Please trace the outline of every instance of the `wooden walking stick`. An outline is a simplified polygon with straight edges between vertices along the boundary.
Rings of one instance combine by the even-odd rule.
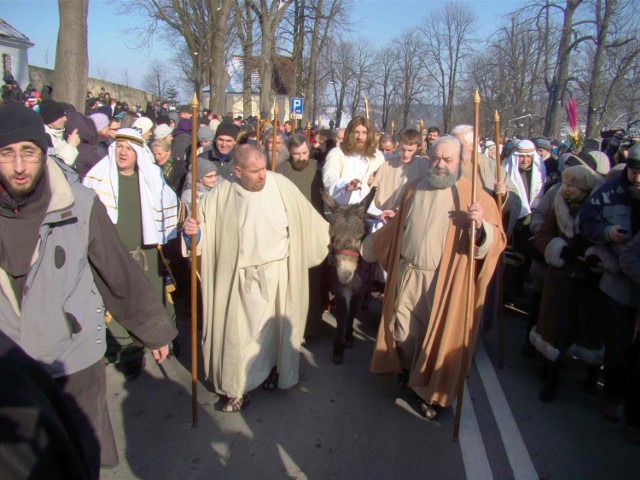
[[[369,117],[369,105],[367,97],[365,95],[364,99],[365,113],[365,117],[368,121]]]
[[[311,125],[309,121],[308,122],[306,128],[306,136],[307,140],[311,145]]]
[[[472,293],[474,285],[474,263],[476,232],[475,223],[470,220],[469,233],[469,239],[466,293],[466,305],[463,335],[463,342],[462,363],[458,380],[458,392],[453,436],[453,440],[457,442],[459,432],[463,398],[464,384],[467,371],[468,358],[470,354],[469,335],[470,326],[472,321],[474,303]],[[472,204],[476,202],[476,196],[478,169],[478,143],[480,108],[480,96],[476,89],[474,101],[475,112],[473,148],[473,167],[471,201]]]
[[[260,147],[261,127],[261,122],[260,111],[258,110],[256,118],[256,147]]]
[[[392,120],[391,125],[391,135],[393,136],[395,132],[395,124],[394,120]]]
[[[500,368],[504,368],[504,254],[503,252],[498,263],[497,278],[498,310],[499,332],[499,360],[498,364]],[[497,183],[502,183],[500,155],[500,117],[496,109],[495,116],[495,126],[496,170],[496,177]],[[500,221],[502,221],[503,211],[503,195],[497,195],[496,199]]]
[[[419,128],[421,142],[420,145],[419,153],[421,157],[425,155],[424,138],[423,134],[424,128],[424,122],[422,118],[420,119]]]
[[[277,104],[274,103],[274,117],[272,135],[271,170],[275,172],[276,164],[276,135],[278,131],[278,109]]]
[[[197,235],[190,235],[191,256],[190,284],[191,288],[191,352],[192,394],[192,426],[196,427],[198,422],[197,395],[197,381],[198,377],[197,370],[198,349],[197,344],[197,278],[196,274],[197,264]],[[198,107],[198,100],[195,92],[192,99],[192,125],[191,148],[191,189],[191,217],[197,221],[197,184],[197,135],[198,125],[197,121]]]

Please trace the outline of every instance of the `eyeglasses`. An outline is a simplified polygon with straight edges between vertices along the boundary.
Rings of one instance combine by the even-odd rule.
[[[23,162],[30,163],[38,163],[41,159],[41,151],[37,150],[32,150],[23,150],[19,153],[12,150],[6,150],[0,151],[0,163],[14,163],[19,154]]]

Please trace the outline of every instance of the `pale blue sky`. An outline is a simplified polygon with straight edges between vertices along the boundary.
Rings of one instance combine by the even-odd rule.
[[[153,58],[166,59],[170,57],[170,49],[160,41],[155,41],[153,49],[147,52],[138,52],[132,48],[133,38],[125,34],[125,30],[145,22],[139,17],[117,15],[117,4],[108,0],[89,0],[88,34],[90,75],[94,76],[101,71],[108,72],[108,79],[117,82],[121,82],[123,69],[128,69],[132,86],[139,86],[149,63]],[[383,45],[406,29],[417,26],[430,12],[446,2],[426,0],[353,0],[352,18],[354,22],[353,34],[370,39],[374,47]],[[1,18],[25,35],[36,45],[29,50],[29,62],[34,65],[51,68],[55,66],[55,54],[58,25],[58,0],[0,0]],[[508,0],[481,0],[466,3],[478,18],[478,37],[482,38],[494,31],[502,16],[516,8],[519,2]]]

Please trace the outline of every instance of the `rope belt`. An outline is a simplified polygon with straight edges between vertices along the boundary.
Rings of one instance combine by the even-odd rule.
[[[256,277],[258,281],[261,295],[264,300],[268,302],[268,291],[266,277],[264,270],[263,265],[257,266],[250,266],[244,268],[245,272],[245,285],[244,289],[246,294],[250,294],[252,289],[253,282]]]

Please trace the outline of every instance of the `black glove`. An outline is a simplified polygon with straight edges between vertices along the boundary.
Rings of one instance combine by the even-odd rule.
[[[560,259],[561,258],[567,262],[570,262],[575,260],[577,256],[577,254],[574,248],[568,246],[564,246],[562,251],[560,255]]]
[[[591,255],[586,256],[584,264],[590,269],[597,267],[600,260],[598,256],[594,254],[589,254]]]

